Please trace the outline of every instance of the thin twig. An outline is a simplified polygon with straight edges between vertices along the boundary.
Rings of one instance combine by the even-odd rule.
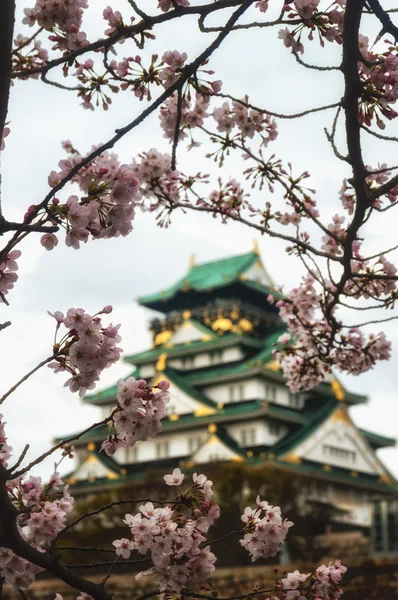
[[[0,405],[23,383],[29,379],[32,375],[45,365],[55,358],[59,353],[54,353],[53,355],[47,358],[41,362],[29,372],[25,375],[14,385],[0,398]]]
[[[28,450],[29,450],[30,446],[29,444],[26,444],[19,458],[15,464],[15,465],[10,468],[10,473],[15,470],[17,469],[24,459],[26,455]]]
[[[12,480],[22,475],[31,470],[32,467],[42,462],[46,458],[52,454],[57,450],[66,444],[67,444],[80,438],[87,433],[92,430],[105,424],[111,420],[115,411],[113,411],[109,417],[99,422],[95,423],[78,434],[75,435],[62,441],[34,460],[30,463],[23,469],[12,475]]]
[[[172,172],[176,170],[176,160],[177,150],[179,139],[181,122],[182,118],[182,103],[183,99],[181,86],[177,91],[177,113],[172,149],[171,168]]]
[[[267,109],[260,108],[244,100],[235,97],[229,94],[219,92],[211,96],[215,96],[228,99],[241,105],[261,113],[267,114],[274,117],[284,119],[293,119],[300,118],[307,115],[327,110],[341,106],[341,102],[336,102],[332,104],[305,110],[298,113],[286,114],[278,113],[271,111]]]

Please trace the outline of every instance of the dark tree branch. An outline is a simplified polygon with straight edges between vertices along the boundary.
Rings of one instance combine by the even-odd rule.
[[[378,19],[382,25],[382,29],[378,36],[380,37],[386,33],[392,34],[396,43],[398,39],[398,28],[394,24],[391,19],[389,15],[382,7],[379,0],[368,0],[368,4],[372,10],[374,14]]]

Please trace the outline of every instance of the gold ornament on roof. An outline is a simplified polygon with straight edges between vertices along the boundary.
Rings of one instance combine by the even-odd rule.
[[[183,318],[186,320],[190,319],[191,317],[191,311],[187,310],[184,310],[183,314]]]
[[[208,429],[209,433],[216,433],[217,431],[217,425],[213,423],[212,423],[208,425]]]
[[[251,332],[253,329],[253,324],[247,318],[243,318],[239,320],[238,325],[239,329],[243,331],[244,332]]]
[[[155,336],[154,342],[156,346],[165,344],[170,340],[173,335],[173,332],[169,330],[165,330],[160,332]]]
[[[254,237],[253,242],[253,252],[258,255],[259,255],[260,251],[259,253],[259,247],[258,242]]]
[[[280,371],[281,368],[280,363],[274,360],[271,361],[264,365],[265,369],[276,372]]]
[[[196,257],[195,253],[193,253],[190,258],[189,263],[189,267],[191,268],[195,266],[196,266]]]
[[[214,321],[212,325],[212,329],[215,331],[228,331],[232,330],[233,326],[231,319],[223,317],[220,317]]]
[[[156,371],[161,372],[165,370],[167,363],[167,353],[162,353],[159,357],[156,364]]]

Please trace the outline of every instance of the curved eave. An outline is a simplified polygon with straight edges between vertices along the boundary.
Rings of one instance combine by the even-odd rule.
[[[371,446],[375,449],[390,447],[396,447],[397,443],[396,439],[381,435],[364,429],[360,429],[361,434],[365,437]]]

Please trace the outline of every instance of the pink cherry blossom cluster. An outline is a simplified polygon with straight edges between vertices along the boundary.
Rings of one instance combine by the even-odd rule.
[[[20,477],[9,482],[7,490],[11,503],[21,512],[17,518],[17,525],[19,532],[23,539],[35,548],[43,551],[65,526],[67,516],[73,509],[73,499],[70,495],[68,488],[60,478],[58,473],[54,472],[47,484],[43,484],[41,477],[30,476],[27,480]],[[0,575],[13,590],[26,589],[34,582],[35,574],[43,570],[17,555],[12,550],[0,546]]]
[[[87,242],[90,235],[93,239],[127,236],[132,230],[132,222],[135,216],[135,211],[139,198],[138,192],[140,184],[131,166],[119,162],[116,155],[105,152],[95,159],[85,168],[80,170],[78,175],[72,176],[72,181],[78,183],[86,195],[81,198],[75,195],[70,196],[65,204],[61,204],[58,200],[54,199],[48,210],[55,223],[63,226],[66,231],[65,244],[78,250],[81,242]],[[53,187],[60,183],[83,158],[67,141],[63,145],[71,153],[71,158],[59,161],[60,172],[52,171],[49,176],[49,185]],[[48,250],[53,249],[58,242],[57,237],[53,234],[44,234],[41,240],[42,245]]]
[[[278,37],[283,41],[285,47],[290,48],[293,54],[304,53],[304,46],[301,40],[304,32],[308,33],[308,39],[313,41],[315,32],[322,47],[325,41],[342,43],[342,33],[344,18],[344,12],[345,0],[335,0],[325,11],[318,11],[320,0],[294,0],[293,4],[294,9],[290,8],[290,3],[285,5],[285,9],[289,18],[296,21],[298,16],[302,19],[302,23],[298,25],[292,30],[288,28],[279,31]]]
[[[134,446],[137,442],[150,439],[162,430],[161,420],[166,414],[166,406],[170,399],[168,390],[170,385],[166,380],[162,380],[155,386],[149,386],[145,380],[141,379],[137,380],[132,376],[126,380],[122,379],[118,381],[117,405],[112,414],[112,432],[102,444],[102,449],[109,455],[113,455],[118,448],[128,448]]]
[[[12,448],[8,445],[5,430],[5,424],[6,424],[3,420],[3,416],[4,415],[0,414],[0,463],[5,467],[7,467],[8,461],[11,456],[11,452]]]
[[[210,206],[215,210],[214,216],[220,213],[223,223],[227,222],[227,216],[238,216],[241,210],[247,207],[251,208],[247,200],[248,195],[241,186],[234,178],[225,183],[219,177],[218,182],[219,188],[211,192],[207,198],[199,199],[197,201],[197,205]]]
[[[214,110],[212,115],[217,123],[217,130],[228,134],[232,133],[234,128],[236,127],[242,139],[247,138],[253,138],[255,133],[259,133],[262,139],[262,146],[266,147],[269,142],[277,139],[277,127],[275,119],[268,115],[248,107],[248,96],[245,96],[241,102],[231,101],[233,103],[225,102],[219,107]]]
[[[112,102],[112,98],[109,96],[109,92],[118,93],[119,87],[113,83],[113,79],[105,74],[97,74],[94,66],[94,62],[90,57],[81,62],[76,62],[76,70],[73,74],[79,81],[78,90],[78,97],[82,99],[82,106],[86,109],[94,110],[94,97],[96,106],[102,105],[103,109],[107,111]]]
[[[270,505],[267,501],[263,501],[257,495],[256,508],[246,507],[241,519],[245,523],[244,528],[245,536],[240,542],[243,547],[249,552],[253,562],[260,558],[267,558],[275,556],[279,551],[281,545],[284,541],[289,528],[293,525],[293,522],[286,520],[282,521],[281,509]]]
[[[395,298],[397,290],[397,280],[387,278],[391,277],[395,277],[397,273],[397,268],[394,264],[387,260],[385,256],[381,255],[373,264],[369,261],[365,261],[360,259],[351,261],[351,267],[352,271],[357,277],[351,279],[345,284],[344,291],[345,294],[354,298],[372,298],[374,299],[389,296],[392,300]],[[370,277],[371,275],[376,275],[375,280]],[[386,279],[381,278],[385,275]]]
[[[5,297],[11,289],[13,289],[14,285],[18,278],[16,271],[18,270],[18,265],[16,261],[21,255],[21,252],[18,250],[13,250],[7,254],[5,258],[0,264],[0,303],[5,302]]]
[[[137,515],[126,514],[124,521],[131,531],[131,537],[113,541],[117,555],[127,559],[133,550],[142,555],[150,557],[154,567],[137,575],[136,580],[152,573],[158,582],[161,591],[178,593],[187,586],[193,587],[206,580],[215,567],[216,556],[210,551],[210,546],[204,546],[206,539],[205,535],[220,513],[218,505],[212,502],[212,483],[204,475],[195,473],[192,478],[194,483],[176,498],[172,505],[155,509],[151,501],[140,507]],[[174,469],[173,474],[164,476],[166,484],[173,486],[182,484],[184,476],[179,469]]]
[[[296,392],[300,390],[310,389],[322,381],[331,370],[332,364],[345,372],[357,375],[370,369],[380,360],[387,360],[391,353],[391,344],[383,333],[366,335],[357,327],[349,329],[345,334],[341,328],[341,323],[336,320],[338,335],[333,334],[330,324],[323,315],[327,307],[328,298],[317,292],[315,279],[309,274],[299,287],[295,288],[284,298],[276,302],[281,317],[287,324],[289,331],[278,339],[279,346],[274,351],[274,358],[280,362],[291,391]],[[332,291],[333,285],[329,282],[324,285]],[[275,302],[275,297],[269,296],[269,302]]]
[[[10,128],[6,126],[9,124],[7,122],[4,128],[3,127],[2,135],[0,141],[0,151],[3,151],[5,148],[5,139],[10,133]]]
[[[204,125],[204,120],[210,116],[207,110],[210,103],[210,98],[197,93],[194,104],[188,100],[186,96],[182,99],[180,110],[177,93],[170,96],[161,108],[159,115],[161,128],[163,129],[165,137],[171,140],[174,139],[177,120],[177,116],[179,109],[181,112],[181,116],[179,134],[179,140],[184,139],[187,135],[183,129],[191,130]]]
[[[66,1],[54,0],[36,0],[35,4],[33,8],[25,8],[23,23],[33,27],[36,23],[47,30],[55,33],[55,35],[50,36],[50,40],[55,41],[58,48],[62,48],[66,50],[74,50],[79,47],[87,45],[86,34],[80,31],[84,9],[88,7],[88,0],[70,0]]]
[[[346,230],[343,224],[346,218],[337,214],[333,216],[332,222],[328,226],[328,230],[331,234],[325,234],[322,238],[323,245],[322,243],[321,249],[325,252],[333,256],[341,256],[343,253],[343,245],[346,233]]]
[[[366,178],[366,182],[370,193],[376,191],[378,187],[386,183],[389,179],[391,175],[391,171],[388,170],[386,163],[378,164],[377,170],[367,165],[367,169],[370,174]],[[342,187],[340,190],[340,199],[345,210],[351,215],[354,213],[356,202],[355,190],[347,179],[344,179]],[[398,185],[396,185],[385,194],[392,205],[398,201]],[[372,207],[379,211],[385,208],[383,201],[383,196],[381,196],[372,201]]]
[[[38,39],[34,39],[31,44],[29,38],[18,33],[14,41],[14,47],[12,59],[12,68],[14,72],[27,69],[33,69],[43,67],[46,62],[47,62],[49,55],[48,51],[42,46],[42,42]],[[40,73],[35,73],[28,76],[33,79],[37,79],[40,77]],[[27,76],[22,79],[26,79],[29,77]]]
[[[177,201],[180,197],[181,182],[180,177],[180,173],[171,169],[171,156],[167,153],[162,153],[153,147],[149,151],[141,153],[138,156],[133,162],[133,171],[138,178],[142,183],[140,192],[145,198],[158,200],[154,194],[156,192]]]
[[[158,8],[159,8],[164,12],[166,12],[173,8],[173,4],[171,0],[158,0]],[[176,0],[175,3],[178,6],[190,6],[190,4],[189,0]]]
[[[56,321],[56,336],[62,324],[66,328],[66,332],[61,339],[54,344],[54,360],[48,365],[55,373],[67,371],[71,376],[63,386],[69,387],[72,392],[79,392],[79,396],[84,396],[87,390],[95,388],[95,382],[99,380],[101,372],[119,360],[122,349],[116,346],[121,340],[119,333],[120,324],[115,326],[111,324],[105,327],[99,315],[108,314],[112,311],[112,306],[108,306],[92,317],[81,308],[70,308],[65,315],[57,310],[54,314],[49,313]]]
[[[398,116],[398,112],[392,109],[391,105],[395,104],[398,98],[398,54],[395,47],[390,47],[387,52],[380,54],[368,51],[369,42],[368,38],[364,36],[359,36],[359,45],[360,51],[367,64],[360,62],[358,66],[360,78],[363,83],[363,91],[361,101],[359,105],[359,123],[370,126],[374,118],[379,128],[384,129],[385,124],[381,116],[391,120]]]
[[[276,587],[278,591],[283,593],[283,599],[288,600],[337,600],[341,597],[343,592],[339,589],[338,585],[347,569],[339,560],[334,563],[329,563],[329,566],[323,565],[316,569],[315,574],[303,574],[296,570],[294,572],[284,573],[285,577],[281,578]]]

